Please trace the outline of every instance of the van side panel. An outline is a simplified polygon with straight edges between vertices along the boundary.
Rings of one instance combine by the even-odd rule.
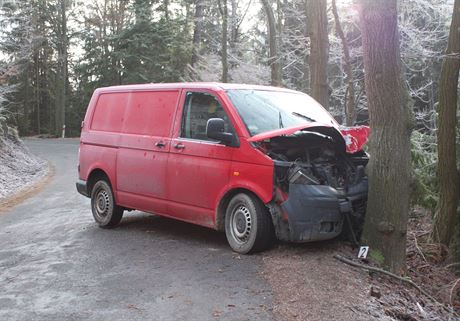
[[[85,143],[80,145],[80,153],[81,157],[80,164],[80,179],[87,181],[89,176],[93,170],[98,169],[104,171],[107,175],[109,179],[112,186],[116,186],[116,175],[115,171],[116,165],[116,159],[117,149],[114,147],[110,147]],[[115,191],[115,198],[118,202],[118,198]]]
[[[265,204],[269,202],[273,197],[273,190],[269,187],[273,187],[273,167],[269,166],[265,166],[258,164],[253,164],[242,162],[234,162],[232,165],[232,172],[233,174],[229,183],[228,189],[242,188],[252,192]]]
[[[168,137],[170,133],[175,112],[179,97],[179,90],[165,90],[163,91],[136,91],[128,93],[128,109],[126,110],[125,119],[122,132],[124,134],[143,135],[155,137]]]
[[[119,144],[117,167],[117,188],[120,204],[129,207],[160,214],[167,214],[166,197],[166,170],[171,140],[169,136],[179,97],[179,90],[164,90],[162,91],[135,91],[127,93],[128,103]]]
[[[116,187],[116,165],[118,144],[127,101],[127,96],[120,93],[104,93],[97,89],[92,98],[85,117],[80,140],[80,169],[79,178],[86,181],[91,173],[94,169],[101,169],[107,174],[113,187]],[[117,195],[115,190],[115,197],[118,201]]]
[[[233,156],[232,170],[229,188],[243,188],[249,190],[258,196],[263,203],[267,203],[273,198],[273,175],[274,167],[273,162],[269,157],[258,150],[245,140],[241,138],[241,144],[240,148],[236,149]]]
[[[120,133],[123,125],[125,111],[128,99],[127,94],[125,93],[104,93],[99,96],[94,111],[91,122],[90,129],[95,131],[106,132],[113,132]]]
[[[218,97],[232,120],[241,143],[238,149],[210,142],[194,141],[180,138],[180,129],[181,115],[186,89],[169,89],[114,91],[96,90],[88,108],[81,137],[80,158],[80,179],[86,180],[92,169],[100,168],[106,172],[113,186],[117,203],[122,206],[155,213],[206,226],[215,227],[215,211],[221,199],[228,191],[239,188],[250,190],[266,204],[273,198],[273,161],[246,141],[247,134],[231,103],[226,96],[224,91],[193,90],[213,93]],[[173,148],[178,144],[183,144],[185,149]],[[174,121],[176,128],[171,128]],[[180,99],[180,92],[184,93]]]

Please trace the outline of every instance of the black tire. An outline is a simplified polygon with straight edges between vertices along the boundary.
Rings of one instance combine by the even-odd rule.
[[[119,224],[122,218],[123,214],[123,208],[116,205],[111,186],[106,180],[100,180],[95,183],[92,189],[91,194],[91,207],[93,216],[97,224],[101,227],[106,228],[113,227]]]
[[[225,222],[225,230],[228,242],[232,249],[237,253],[246,254],[259,252],[268,249],[273,243],[275,236],[273,224],[269,212],[262,202],[257,198],[248,194],[241,193],[234,196],[229,203],[226,211]]]

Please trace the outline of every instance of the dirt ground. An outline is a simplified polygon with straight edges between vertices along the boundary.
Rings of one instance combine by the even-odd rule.
[[[393,320],[383,314],[375,299],[369,296],[370,289],[372,285],[369,281],[369,275],[363,270],[357,270],[345,265],[333,258],[334,253],[351,253],[338,242],[329,242],[300,245],[282,244],[272,251],[265,254],[264,259],[264,275],[273,288],[275,301],[273,310],[277,320],[294,320],[298,321],[315,320],[347,320],[366,321],[374,319],[383,320]]]
[[[460,312],[460,283],[448,266],[450,260],[448,256],[432,255],[435,259],[430,260],[429,251],[433,252],[433,245],[425,242],[419,235],[426,236],[430,226],[428,215],[415,211],[411,216],[409,227],[407,252],[408,274],[409,278],[433,296],[440,303],[435,303],[417,290],[397,280],[379,273],[371,273],[366,270],[350,266],[335,259],[333,255],[337,254],[363,264],[368,264],[357,259],[357,251],[348,244],[338,241],[298,245],[288,244],[281,244],[271,251],[263,254],[264,268],[263,274],[273,288],[274,296],[274,313],[277,320],[287,321],[330,320],[396,320],[407,321],[436,320],[443,321],[460,320],[459,315],[452,311]]]

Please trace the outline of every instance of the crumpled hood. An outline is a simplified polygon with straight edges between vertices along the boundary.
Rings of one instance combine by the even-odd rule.
[[[360,151],[363,147],[368,141],[370,133],[370,126],[356,126],[354,127],[341,127],[340,129],[341,133],[344,138],[346,145],[346,149],[347,153],[354,153]]]
[[[249,142],[258,142],[279,136],[290,136],[295,134],[304,130],[314,131],[331,136],[335,139],[340,139],[342,144],[344,145],[346,152],[352,154],[360,151],[367,142],[370,132],[370,128],[367,126],[345,127],[338,127],[322,123],[312,122],[313,123],[303,124],[291,127],[283,128],[265,132],[258,134],[248,139]]]

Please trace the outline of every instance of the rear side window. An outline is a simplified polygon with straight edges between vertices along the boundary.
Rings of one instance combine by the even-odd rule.
[[[206,136],[206,128],[208,119],[213,118],[222,118],[225,122],[225,132],[233,132],[229,119],[225,111],[218,101],[213,95],[205,93],[188,92],[186,97],[182,120],[181,127],[181,137],[202,140],[212,140]]]
[[[134,134],[156,136],[168,136],[170,131],[173,118],[179,96],[179,91],[153,91],[151,92],[133,92],[129,94],[130,95],[123,132],[130,134]]]
[[[106,94],[102,94],[99,96],[92,120],[91,127],[92,130],[100,131],[115,132],[121,132],[122,127],[123,123],[126,106],[127,105],[128,95],[125,93],[108,93]]]

